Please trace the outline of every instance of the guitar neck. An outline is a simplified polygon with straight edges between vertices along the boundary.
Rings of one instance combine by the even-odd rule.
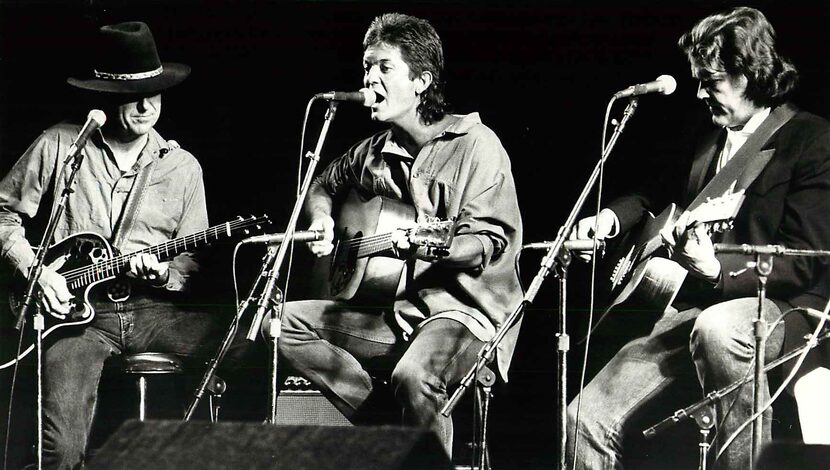
[[[129,268],[129,260],[139,254],[153,254],[160,260],[168,260],[181,253],[207,245],[214,241],[232,236],[237,230],[256,224],[250,220],[237,220],[224,223],[193,234],[170,240],[161,244],[145,248],[128,254],[116,256],[106,260],[85,267],[72,270],[62,273],[66,279],[68,287],[75,289],[125,273]]]

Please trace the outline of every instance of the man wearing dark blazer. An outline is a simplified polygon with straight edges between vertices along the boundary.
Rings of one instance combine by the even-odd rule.
[[[636,430],[631,425],[648,401],[665,398],[681,376],[691,373],[690,361],[705,394],[752,374],[755,344],[753,321],[757,314],[757,277],[751,269],[738,276],[729,275],[745,269],[750,258],[744,255],[715,253],[713,238],[721,242],[760,245],[775,244],[796,249],[830,249],[830,124],[822,118],[796,109],[785,100],[797,83],[797,69],[775,50],[774,29],[760,11],[743,7],[702,19],[678,43],[689,60],[694,78],[700,82],[697,95],[708,107],[713,123],[720,128],[700,145],[685,185],[685,208],[699,207],[707,198],[744,190],[745,196],[734,219],[734,229],[722,234],[710,235],[706,225],[697,221],[693,211],[686,211],[672,229],[661,232],[670,257],[689,272],[677,298],[658,318],[649,334],[628,343],[582,391],[580,412],[577,421],[577,398],[569,406],[569,459],[576,459],[575,468],[595,469],[622,468],[623,436]],[[823,308],[830,294],[830,273],[826,260],[809,257],[776,257],[768,280],[763,313],[771,328],[786,310],[796,307]],[[649,212],[661,208],[641,194],[617,199],[597,216],[580,220],[570,237],[574,238],[611,237],[629,230]],[[715,403],[718,448],[752,415],[753,391],[749,384]],[[764,354],[770,361],[795,345],[810,326],[801,312],[794,312],[768,334]],[[751,428],[746,427],[718,458],[716,468],[749,469]],[[770,411],[763,421],[763,442],[770,441]],[[767,403],[770,397],[765,377],[761,385]]]

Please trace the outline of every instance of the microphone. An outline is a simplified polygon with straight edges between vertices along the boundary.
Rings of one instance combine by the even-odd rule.
[[[566,240],[563,244],[563,249],[570,251],[589,251],[593,249],[595,240],[589,239],[587,240]],[[539,249],[537,250],[549,249],[554,245],[554,241],[545,241],[541,242],[528,243],[522,246],[523,249]],[[605,241],[601,240],[597,240],[597,249],[601,251],[605,249]]]
[[[240,241],[239,244],[275,244],[282,243],[286,237],[286,233],[275,233],[273,234],[266,234],[247,238]],[[295,232],[292,238],[294,241],[303,242],[322,240],[325,237],[323,231],[317,230],[312,230],[308,231],[303,231]]]
[[[733,244],[715,243],[713,247],[716,253],[725,253],[750,255],[761,254],[768,254],[777,255],[786,254],[787,248],[780,245],[755,245],[743,244],[737,245]]]
[[[362,88],[356,92],[343,92],[335,91],[323,93],[317,93],[314,97],[318,99],[323,99],[331,101],[350,102],[359,103],[366,107],[370,107],[379,102],[383,101],[383,96],[379,95],[374,91],[367,88]]]
[[[661,75],[655,80],[647,83],[634,85],[629,87],[614,94],[614,99],[637,96],[650,93],[659,93],[665,95],[670,95],[676,90],[677,84],[675,79],[669,75]]]
[[[67,163],[75,158],[85,146],[88,139],[95,130],[103,126],[106,121],[106,116],[104,112],[98,109],[94,109],[89,112],[86,121],[79,134],[69,147],[65,161]]]

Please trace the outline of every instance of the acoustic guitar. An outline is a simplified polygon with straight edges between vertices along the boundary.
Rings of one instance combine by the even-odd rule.
[[[635,242],[622,247],[617,253],[624,253],[616,262],[610,277],[612,300],[607,310],[626,302],[663,311],[672,303],[685,279],[687,271],[676,262],[667,258],[667,253],[664,248],[664,239],[660,232],[669,233],[673,231],[683,211],[672,204],[656,217],[651,215],[646,219]],[[731,224],[744,198],[743,190],[709,200],[692,210],[690,216],[705,225],[709,233],[720,232],[731,228]]]
[[[406,260],[395,258],[393,251],[392,234],[398,230],[404,230],[410,244],[431,247],[439,251],[447,251],[454,236],[455,224],[453,220],[428,220],[417,222],[417,213],[414,207],[399,201],[379,196],[364,201],[355,191],[351,191],[341,206],[336,224],[335,247],[332,254],[329,279],[331,295],[336,299],[345,300],[357,298],[388,303],[394,298]]]

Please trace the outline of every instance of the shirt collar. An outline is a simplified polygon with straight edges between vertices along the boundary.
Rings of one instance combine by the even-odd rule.
[[[769,115],[771,111],[770,107],[766,107],[752,116],[743,127],[740,131],[735,131],[727,128],[727,135],[736,134],[748,136],[755,132],[761,124]]]
[[[451,138],[467,134],[474,125],[481,124],[481,120],[478,112],[474,112],[466,115],[454,115],[460,118],[444,130],[435,136],[432,140],[435,140],[446,137]],[[384,138],[384,142],[381,151],[381,155],[393,155],[405,159],[414,160],[414,156],[410,155],[406,150],[395,141],[392,131],[388,130]]]

